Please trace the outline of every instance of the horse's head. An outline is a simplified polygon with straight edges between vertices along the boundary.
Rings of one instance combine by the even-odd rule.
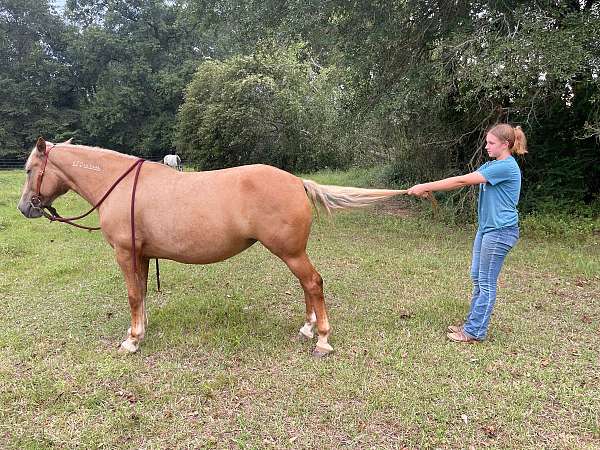
[[[59,175],[57,168],[52,163],[48,161],[49,152],[55,145],[46,141],[40,137],[37,141],[26,163],[25,168],[27,176],[22,192],[22,195],[17,208],[28,218],[37,218],[43,216],[42,208],[50,206],[55,199],[68,191],[68,187]]]

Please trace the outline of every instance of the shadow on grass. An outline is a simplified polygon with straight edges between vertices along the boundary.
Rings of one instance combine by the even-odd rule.
[[[153,351],[160,351],[170,347],[183,345],[206,348],[208,352],[217,351],[229,353],[245,350],[264,350],[265,346],[275,350],[295,334],[302,318],[298,316],[298,323],[290,323],[287,317],[283,317],[280,310],[269,314],[244,296],[236,295],[227,298],[195,296],[189,294],[178,299],[169,299],[165,305],[149,312],[149,323],[145,345],[151,345]]]

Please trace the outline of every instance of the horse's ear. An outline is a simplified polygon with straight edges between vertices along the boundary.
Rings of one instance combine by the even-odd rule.
[[[36,143],[36,147],[39,153],[45,153],[46,149],[46,143],[44,139],[40,136],[37,141]]]
[[[62,143],[65,144],[71,144],[71,143],[73,139],[74,138],[70,138],[66,141]]]

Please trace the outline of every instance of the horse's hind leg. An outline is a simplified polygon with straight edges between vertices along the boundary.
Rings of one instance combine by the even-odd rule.
[[[306,311],[306,323],[300,330],[301,334],[307,337],[312,337],[312,328],[314,324],[316,315],[316,322],[318,334],[318,341],[312,355],[319,356],[325,356],[333,350],[328,340],[331,330],[328,320],[324,299],[323,290],[323,281],[320,275],[313,266],[305,252],[303,252],[298,255],[294,256],[281,257],[290,269],[299,280],[305,293]]]
[[[137,351],[141,342],[145,335],[146,317],[144,301],[146,290],[147,279],[149,260],[146,258],[138,258],[138,272],[137,277],[133,270],[130,250],[122,249],[116,249],[116,258],[124,275],[125,281],[127,286],[129,303],[131,315],[131,325],[128,331],[126,340],[121,343],[119,351],[132,353]]]

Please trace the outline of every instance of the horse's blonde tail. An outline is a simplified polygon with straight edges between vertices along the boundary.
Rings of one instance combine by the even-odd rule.
[[[314,181],[303,179],[304,188],[308,196],[314,205],[321,204],[330,215],[332,209],[340,209],[364,207],[387,198],[399,195],[406,194],[408,190],[363,189],[365,188],[346,187],[326,185],[320,185]]]

